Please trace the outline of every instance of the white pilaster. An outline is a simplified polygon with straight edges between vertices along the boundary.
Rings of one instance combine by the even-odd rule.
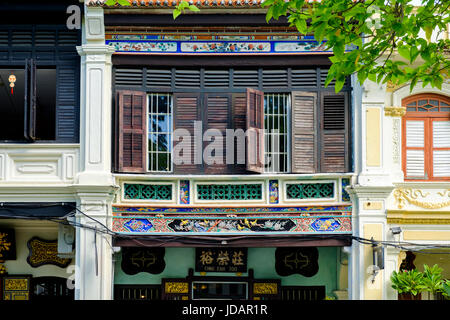
[[[110,235],[105,233],[107,227],[111,230],[111,206],[116,188],[111,171],[111,164],[112,128],[111,77],[112,71],[111,56],[114,50],[105,44],[103,9],[85,6],[85,13],[83,27],[83,38],[82,45],[76,48],[81,57],[80,142],[80,163],[81,171],[75,178],[74,190],[76,190],[78,211],[76,217],[78,223],[84,225],[77,228],[76,241],[75,300],[109,300],[113,298],[112,292],[113,284],[112,240]]]

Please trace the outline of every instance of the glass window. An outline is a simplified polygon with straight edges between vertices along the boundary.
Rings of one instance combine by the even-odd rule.
[[[24,140],[24,115],[25,93],[25,68],[2,68],[0,71],[0,140]]]
[[[148,136],[148,170],[154,172],[172,172],[172,134],[173,133],[172,124],[173,118],[172,113],[173,107],[172,94],[167,94],[153,93],[149,95]]]
[[[264,117],[265,121],[264,125],[265,131],[265,172],[278,173],[288,172],[289,168],[289,156],[288,152],[289,134],[289,116],[291,100],[290,94],[264,94],[264,107],[265,113]]]

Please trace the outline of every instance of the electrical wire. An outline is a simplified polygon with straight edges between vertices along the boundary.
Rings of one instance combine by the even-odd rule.
[[[81,228],[94,231],[95,233],[99,233],[105,236],[110,236],[114,239],[129,239],[145,247],[145,243],[141,242],[149,239],[149,236],[143,236],[119,233],[112,230],[98,220],[85,213],[75,206],[65,203],[64,204],[75,209],[62,217],[25,216],[23,215],[4,215],[0,214],[0,218],[11,218],[33,220],[44,220],[71,226],[77,228]],[[382,241],[354,236],[333,234],[335,235],[304,235],[295,237],[295,241],[310,241],[322,238],[340,240],[352,239],[364,245],[390,247],[398,248],[405,251],[418,252],[425,254],[450,254],[450,252],[429,252],[423,250],[446,249],[450,249],[450,245],[440,244],[428,244],[400,241]],[[160,243],[160,246],[169,245],[170,243],[182,241],[185,244],[199,245],[199,239],[206,245],[220,244],[223,240],[229,244],[235,241],[245,239],[263,237],[258,235],[252,236],[211,236],[206,235],[202,236],[189,236],[173,235],[175,236],[152,237],[153,243]],[[68,219],[75,216],[77,212],[103,227],[99,228]],[[31,208],[35,205],[24,205],[16,204],[15,206],[22,208]],[[61,206],[61,204],[44,204],[39,207]],[[107,241],[111,248],[114,247]],[[0,209],[4,206],[2,202]]]

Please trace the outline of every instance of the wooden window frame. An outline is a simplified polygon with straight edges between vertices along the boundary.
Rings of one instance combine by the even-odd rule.
[[[402,119],[402,169],[404,173],[404,181],[450,181],[450,171],[448,177],[435,177],[433,174],[433,150],[450,150],[450,148],[433,148],[433,121],[450,121],[450,112],[443,112],[439,111],[435,112],[431,111],[407,111],[405,115]],[[407,162],[406,155],[407,150],[424,150],[424,173],[426,178],[415,178],[407,176],[407,170],[406,166]],[[414,147],[406,147],[406,121],[409,120],[424,121],[424,148]],[[402,100],[402,104],[405,108],[409,103],[425,99],[435,99],[440,101],[444,101],[448,104],[450,104],[450,99],[445,96],[437,94],[419,94],[408,97]]]

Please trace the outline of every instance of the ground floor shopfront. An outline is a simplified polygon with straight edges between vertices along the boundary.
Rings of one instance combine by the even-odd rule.
[[[74,229],[70,226],[62,226],[55,222],[71,212],[75,203],[2,203],[2,209],[0,215],[0,300],[57,300],[74,300],[73,276],[75,268],[75,261],[73,252],[74,238]],[[58,246],[60,251],[64,251],[67,253],[58,252]]]
[[[122,248],[122,252],[116,255],[114,278],[114,299],[119,300],[200,300],[204,299],[231,300],[322,300],[328,297],[341,298],[347,287],[347,257],[340,247],[223,247],[169,247],[165,248],[147,247]]]

